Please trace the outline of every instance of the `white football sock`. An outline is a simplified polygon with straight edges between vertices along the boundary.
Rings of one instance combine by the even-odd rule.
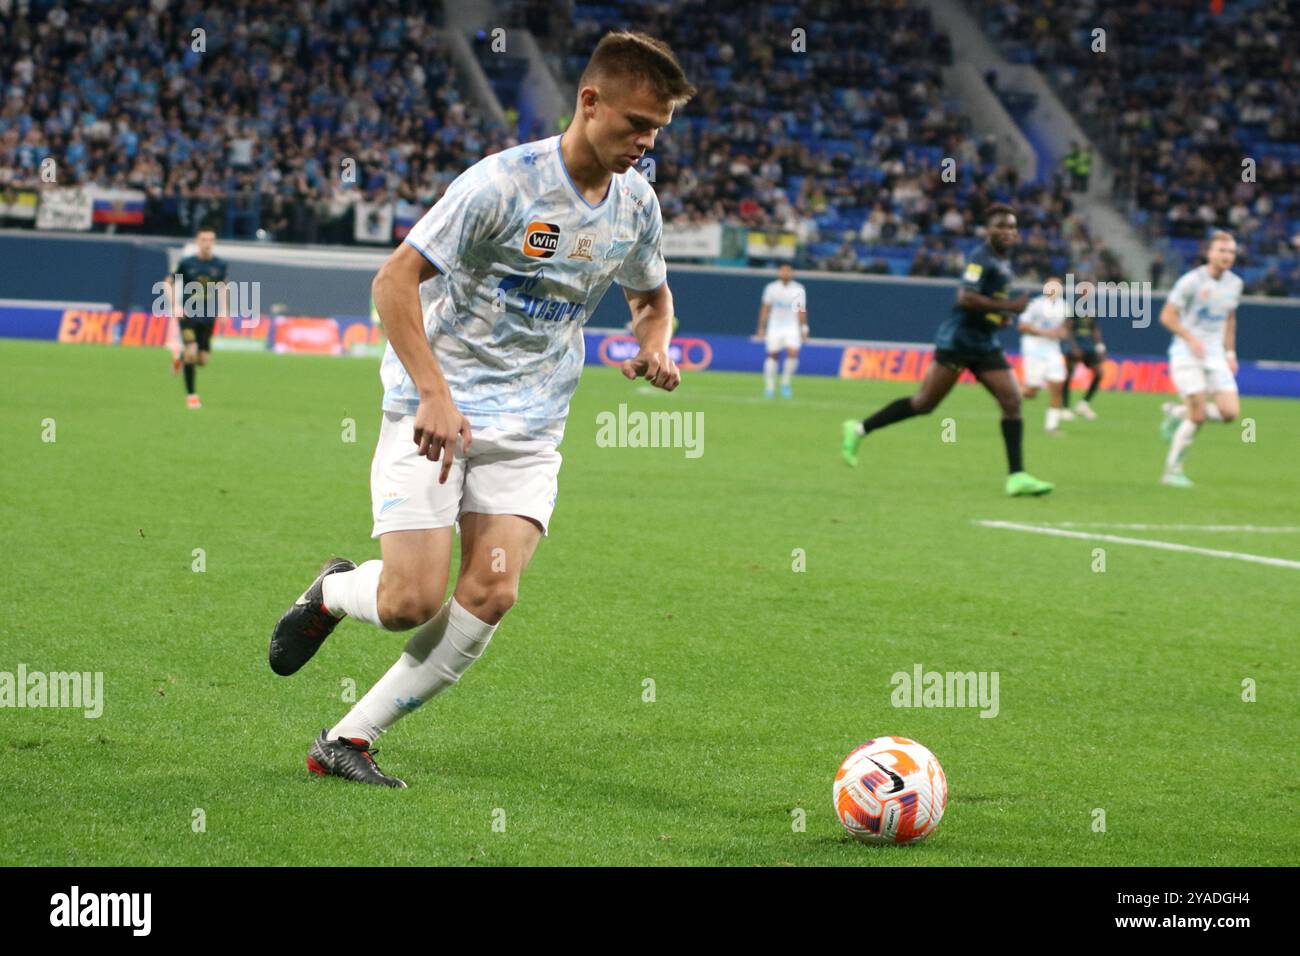
[[[467,669],[482,655],[496,628],[478,619],[465,609],[452,596],[434,617],[414,631],[399,659],[328,734],[328,740],[343,737],[364,739],[371,743],[404,716],[457,682]]]
[[[798,358],[787,357],[784,364],[782,374],[782,384],[789,387],[791,380],[797,369],[798,365]]]
[[[1215,403],[1206,403],[1206,417],[1210,420],[1222,422],[1223,418],[1221,411]],[[1174,405],[1166,412],[1172,417],[1185,420],[1187,413],[1185,405]]]
[[[764,367],[764,378],[766,391],[774,391],[778,365],[777,358],[769,357],[765,360]]]
[[[1165,474],[1173,474],[1181,471],[1183,457],[1193,441],[1199,428],[1197,423],[1184,419],[1175,432],[1165,464]]]
[[[1050,431],[1057,428],[1059,421],[1059,414],[1060,410],[1055,408],[1049,407],[1046,411],[1046,429]]]
[[[334,573],[326,576],[322,583],[325,607],[336,616],[347,615],[383,628],[377,608],[379,580],[382,569],[382,560],[371,560],[363,563],[352,571]]]

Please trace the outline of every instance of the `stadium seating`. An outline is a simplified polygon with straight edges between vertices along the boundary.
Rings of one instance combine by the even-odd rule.
[[[1032,8],[998,0],[968,0],[1011,60],[1035,64],[1052,83],[1092,138],[1110,155],[1119,175],[1120,199],[1128,204],[1133,222],[1161,248],[1168,278],[1194,263],[1212,229],[1233,230],[1242,251],[1236,268],[1252,292],[1300,295],[1300,60],[1300,6],[1286,0],[1235,0],[1216,12],[1209,0],[1170,0],[1157,4],[1134,4],[1120,0],[1045,1]],[[1107,53],[1093,52],[1093,30],[1106,30]],[[1242,181],[1244,159],[1254,160],[1254,181]]]
[[[61,4],[34,0],[25,14],[0,20],[0,92],[6,105],[0,115],[0,187],[39,187],[42,160],[56,159],[59,184],[135,188],[148,194],[144,231],[183,234],[214,220],[225,235],[253,235],[260,227],[271,239],[352,242],[349,210],[358,200],[395,198],[430,205],[459,170],[512,140],[460,101],[446,48],[434,30],[440,22],[440,4],[405,0],[314,5],[277,0],[217,9],[194,2],[153,17],[140,3]]]
[[[1072,214],[1068,194],[1056,183],[1017,183],[986,146],[975,140],[955,104],[942,95],[939,68],[950,59],[950,42],[923,10],[902,2],[864,5],[850,0],[805,0],[760,8],[733,0],[703,4],[679,0],[602,4],[579,1],[574,7],[573,28],[560,38],[570,79],[575,81],[599,35],[611,25],[647,31],[671,44],[700,93],[659,140],[656,185],[668,219],[716,218],[735,225],[791,231],[805,238],[799,265],[814,267],[911,274],[914,262],[927,274],[953,275],[961,268],[960,254],[974,237],[980,209],[994,201],[1012,202],[1044,232],[1047,249],[1021,249],[1016,266],[1029,277],[1061,270],[1082,245],[1109,279],[1113,263]],[[860,236],[872,206],[880,203],[910,235],[903,241],[867,235],[845,247],[844,235]],[[959,233],[945,232],[939,219],[947,205],[965,213]],[[964,171],[955,184],[942,181],[938,171],[947,156],[959,159]],[[791,24],[810,24],[803,53],[792,48]]]
[[[214,221],[224,234],[306,242],[351,242],[355,203],[398,199],[427,208],[472,161],[517,141],[519,131],[495,125],[460,99],[437,2],[342,0],[316,7],[282,0],[211,10],[192,0],[156,16],[126,1],[64,7],[53,0],[35,0],[0,26],[0,187],[40,188],[41,161],[55,159],[61,183],[140,189],[148,196],[143,231],[180,234]],[[666,219],[796,233],[801,267],[952,276],[977,235],[981,209],[1000,200],[1018,207],[1026,239],[1015,260],[1026,279],[1061,271],[1119,279],[1118,264],[1074,213],[1070,195],[1057,178],[1022,183],[942,91],[939,69],[951,58],[951,42],[921,6],[901,0],[800,0],[760,6],[738,0],[633,0],[560,6],[520,0],[501,5],[503,14],[530,25],[572,82],[604,29],[639,28],[669,41],[700,91],[656,145],[656,183]],[[1222,24],[1185,0],[1131,14],[1108,0],[1059,5],[1058,16],[1025,18],[1014,4],[971,0],[1012,58],[1035,62],[1073,98],[1085,121],[1113,129],[1103,141],[1129,170],[1134,221],[1159,243],[1168,274],[1190,261],[1211,224],[1235,228],[1246,252],[1240,267],[1253,288],[1300,291],[1299,239],[1300,83],[1287,84],[1280,52],[1226,46]],[[1226,87],[1203,112],[1219,126],[1213,137],[1192,124],[1196,86],[1174,82],[1178,73],[1200,65],[1193,39],[1201,30],[1225,68]],[[1092,57],[1066,42],[1095,19],[1108,24],[1140,16],[1140,56]],[[1235,24],[1261,18],[1284,36],[1296,36],[1296,14],[1279,1],[1249,0],[1223,14]],[[496,95],[511,117],[526,62],[510,57],[481,57]],[[1258,185],[1221,187],[1243,154],[1257,159]],[[961,173],[953,183],[939,175],[945,158],[957,159]],[[1190,91],[1162,98],[1148,95],[1155,86]],[[1169,49],[1152,39],[1161,29],[1178,41]],[[1101,107],[1130,96],[1124,113]],[[194,50],[194,29],[203,29],[204,51]],[[355,176],[336,174],[350,160]]]

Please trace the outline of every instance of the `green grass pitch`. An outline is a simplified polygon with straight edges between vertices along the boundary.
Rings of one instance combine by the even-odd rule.
[[[959,387],[940,411],[871,436],[855,472],[838,459],[839,424],[907,391],[909,385],[798,378],[794,401],[763,402],[758,375],[689,372],[676,394],[654,394],[606,369],[588,369],[571,410],[554,522],[485,658],[453,689],[384,735],[380,765],[408,780],[409,791],[381,791],[308,775],[304,755],[313,736],[344,713],[347,681],[361,693],[395,660],[405,638],[346,621],[309,665],[289,680],[274,676],[265,662],[270,628],[329,554],[371,558],[368,470],[380,418],[376,361],[218,352],[198,380],[205,408],[189,412],[164,352],[0,341],[4,585],[0,671],[103,671],[106,703],[98,720],[69,709],[0,709],[0,864],[273,864],[1204,865],[1293,864],[1300,857],[1296,613],[1300,568],[987,528],[978,519],[1181,526],[1100,532],[1300,561],[1300,506],[1295,478],[1300,403],[1246,397],[1258,440],[1243,443],[1239,425],[1206,427],[1187,461],[1194,490],[1161,488],[1158,396],[1102,393],[1096,423],[1075,422],[1059,440],[1042,434],[1042,398],[1026,404],[1027,467],[1059,487],[1047,498],[1006,500],[996,406],[978,387]],[[910,848],[868,848],[850,841],[831,812],[831,777],[850,748],[881,733],[914,737],[937,753],[951,784],[947,814],[932,839]],[[619,407],[704,413],[704,451],[597,447],[596,416]],[[999,673],[999,710],[892,707],[891,674],[925,670]],[[1269,525],[1273,533],[1208,531],[1192,525]],[[944,418],[956,421],[957,442],[941,441]]]

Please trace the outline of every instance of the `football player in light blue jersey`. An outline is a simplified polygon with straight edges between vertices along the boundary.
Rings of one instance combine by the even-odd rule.
[[[1205,419],[1229,423],[1239,415],[1238,389],[1235,378],[1238,366],[1235,348],[1236,312],[1243,289],[1243,281],[1231,270],[1238,249],[1232,234],[1220,231],[1211,235],[1206,264],[1183,274],[1173,286],[1159,319],[1174,336],[1169,350],[1170,375],[1183,401],[1182,405],[1166,403],[1163,433],[1171,442],[1162,479],[1163,484],[1179,487],[1191,487],[1193,483],[1183,472],[1183,459]]]
[[[620,32],[603,37],[581,77],[573,121],[563,135],[520,145],[483,159],[457,178],[379,270],[371,289],[390,341],[382,363],[383,423],[371,470],[372,513],[383,560],[332,559],[274,628],[269,655],[272,670],[287,676],[306,663],[345,614],[387,630],[414,629],[399,660],[338,724],[322,733],[309,749],[308,769],[319,774],[397,788],[406,784],[378,770],[369,749],[381,732],[457,680],[485,649],[497,625],[516,600],[520,577],[547,526],[555,503],[564,421],[585,360],[582,327],[612,282],[620,285],[631,309],[639,354],[623,363],[623,375],[672,391],[681,379],[669,352],[674,309],[661,250],[662,215],[653,188],[634,167],[694,90],[668,46],[644,34]],[[461,563],[453,595],[444,602],[450,570],[453,526],[460,523]]]

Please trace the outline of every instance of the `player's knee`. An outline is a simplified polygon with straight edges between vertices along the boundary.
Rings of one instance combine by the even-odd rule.
[[[1190,410],[1186,417],[1188,420],[1197,425],[1203,424],[1207,418],[1205,410],[1201,408]]]
[[[928,396],[918,395],[911,399],[912,408],[917,415],[927,415],[933,411],[937,406],[938,402]]]
[[[197,363],[201,366],[205,366],[208,362],[208,354],[201,352],[198,356]]]
[[[440,605],[440,595],[435,594],[432,589],[408,588],[384,588],[381,583],[378,606],[380,619],[387,629],[394,630],[406,630],[417,627],[431,619],[438,612]]]
[[[517,599],[517,583],[501,574],[483,575],[469,574],[463,575],[457,583],[456,594],[457,601],[473,615],[488,624],[497,624],[514,605]]]

